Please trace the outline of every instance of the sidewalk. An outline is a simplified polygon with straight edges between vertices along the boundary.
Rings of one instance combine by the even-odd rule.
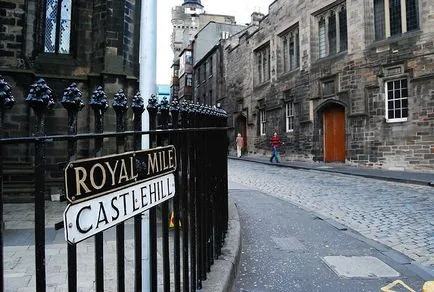
[[[390,170],[373,168],[352,166],[344,164],[336,163],[313,162],[287,161],[281,159],[280,163],[272,163],[276,166],[283,167],[288,167],[296,169],[305,169],[330,172],[364,177],[376,179],[421,185],[425,185],[434,186],[434,173],[412,171]],[[271,164],[269,161],[269,157],[265,156],[243,156],[239,158],[230,155],[228,159],[241,160],[265,164]]]

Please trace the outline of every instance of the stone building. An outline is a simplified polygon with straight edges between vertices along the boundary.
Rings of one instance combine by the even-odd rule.
[[[139,32],[141,0],[114,1],[100,0],[44,0],[1,0],[0,5],[0,73],[12,88],[16,104],[5,116],[5,135],[11,137],[32,136],[35,116],[25,101],[31,85],[41,77],[54,92],[57,102],[53,110],[47,113],[46,135],[67,134],[67,112],[59,102],[66,87],[75,82],[82,93],[85,107],[78,115],[78,133],[93,132],[93,113],[88,104],[92,94],[97,86],[102,86],[107,96],[110,107],[105,114],[105,131],[115,131],[115,113],[111,105],[114,94],[122,88],[130,98],[138,91],[138,64]],[[21,170],[32,166],[32,146],[21,145],[19,149],[5,149],[5,163],[14,164]],[[49,149],[47,158],[48,168],[59,169],[57,164],[66,159],[61,149]],[[79,144],[79,156],[88,156],[89,145]],[[52,177],[53,181],[59,177]]]
[[[434,2],[425,0],[303,1],[275,0],[269,7],[269,13],[259,22],[259,26],[254,32],[246,33],[227,43],[224,52],[225,81],[226,93],[221,103],[230,115],[229,123],[233,128],[229,139],[235,139],[236,132],[242,132],[247,139],[247,149],[250,154],[268,155],[270,151],[269,137],[276,131],[286,143],[282,148],[282,155],[287,159],[351,163],[391,169],[412,169],[434,171]]]
[[[181,6],[177,6],[172,9],[172,21],[173,29],[171,39],[171,45],[174,55],[174,62],[172,66],[172,79],[171,87],[172,97],[176,97],[179,99],[194,100],[194,75],[193,60],[194,52],[193,43],[196,35],[205,27],[210,23],[220,23],[221,25],[236,26],[235,16],[212,14],[206,13],[200,0],[185,0]]]
[[[200,0],[185,0],[181,6],[175,6],[172,10],[172,15],[171,19],[173,28],[171,39],[171,45],[174,55],[174,60],[178,59],[180,54],[189,44],[193,40],[195,35],[206,25],[211,21],[219,22],[220,23],[235,24],[235,17],[233,16],[213,14],[206,13]]]
[[[223,85],[224,73],[223,67],[218,65],[223,64],[223,54],[221,45],[222,41],[230,37],[239,34],[248,28],[247,26],[234,24],[218,23],[211,21],[194,36],[194,40],[192,44],[193,50],[194,91],[194,101],[202,104],[215,105],[225,93]]]

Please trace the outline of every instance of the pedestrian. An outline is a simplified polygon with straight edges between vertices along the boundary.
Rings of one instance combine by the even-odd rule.
[[[281,142],[275,131],[270,141],[272,146],[272,155],[270,159],[271,164],[273,162],[273,158],[275,158],[277,164],[278,163],[279,163],[278,155],[279,149],[280,144],[285,144]]]
[[[238,158],[241,157],[243,144],[244,144],[244,140],[241,134],[242,133],[238,133],[236,139],[237,156]]]

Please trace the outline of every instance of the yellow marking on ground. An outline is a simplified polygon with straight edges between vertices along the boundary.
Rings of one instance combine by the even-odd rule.
[[[424,283],[422,290],[422,292],[434,292],[434,281],[428,281]]]
[[[400,285],[406,289],[411,292],[417,292],[411,288],[407,285],[401,280],[396,280],[391,283],[381,288],[381,291],[386,292],[393,292],[395,291],[391,289],[395,287],[395,286]]]

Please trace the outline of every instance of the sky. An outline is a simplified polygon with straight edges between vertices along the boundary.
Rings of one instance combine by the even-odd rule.
[[[171,19],[171,11],[172,7],[180,5],[185,1],[182,0],[157,0],[157,77],[156,75],[157,84],[170,84],[170,79],[171,75],[170,66],[172,65],[173,55],[170,45],[170,38],[172,30]],[[211,14],[219,14],[235,16],[236,24],[245,24],[250,22],[250,16],[252,12],[260,12],[265,15],[268,14],[268,6],[275,0],[202,0],[201,2],[204,7],[205,12]]]

